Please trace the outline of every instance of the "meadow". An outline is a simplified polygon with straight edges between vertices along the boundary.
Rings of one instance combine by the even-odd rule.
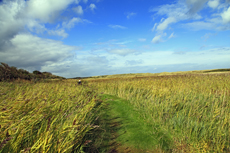
[[[134,123],[126,126],[124,121],[118,124],[123,124],[129,134],[129,138],[124,135],[112,138],[117,142],[126,146],[139,149],[146,149],[151,147],[152,152],[230,152],[230,73],[200,74],[191,74],[156,76],[127,77],[105,78],[97,78],[83,79],[83,85],[77,85],[76,79],[40,81],[38,82],[26,81],[0,82],[0,152],[109,152],[111,148],[107,147],[110,143],[109,139],[113,137],[115,131],[108,121],[117,115],[121,118],[127,118],[128,121]],[[146,141],[140,136],[131,136],[128,129],[132,130],[129,126],[133,126],[141,127],[133,130],[136,134],[146,135]],[[154,142],[151,138],[147,135],[153,135]],[[129,139],[126,143],[121,139]],[[119,152],[119,148],[114,150]]]
[[[118,78],[110,79],[91,80],[91,84],[96,86],[99,91],[109,94],[118,96],[128,100],[133,107],[137,110],[144,121],[147,123],[158,125],[155,127],[163,130],[162,139],[169,138],[171,139],[171,146],[167,149],[171,152],[230,152],[230,103],[230,73],[218,73],[216,74],[206,74],[170,75],[166,76],[127,78],[122,79]],[[160,148],[164,148],[164,144],[161,144]],[[159,141],[164,141],[159,139]]]
[[[4,153],[7,152],[64,152],[80,152],[87,143],[88,143],[85,137],[88,131],[97,127],[94,123],[97,113],[95,113],[99,108],[101,102],[97,99],[97,95],[95,91],[86,86],[78,86],[75,82],[54,81],[34,83],[26,81],[22,82],[0,82],[0,141],[1,139],[0,148],[0,152]]]

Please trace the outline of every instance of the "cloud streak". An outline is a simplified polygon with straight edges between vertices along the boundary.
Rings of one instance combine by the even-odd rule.
[[[126,29],[126,27],[119,25],[109,25],[110,28],[117,29]]]
[[[137,13],[132,12],[128,12],[127,14],[126,12],[126,18],[129,19],[137,14]]]

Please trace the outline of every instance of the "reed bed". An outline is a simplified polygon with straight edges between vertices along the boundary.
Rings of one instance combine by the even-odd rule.
[[[77,85],[76,82],[54,81],[49,82],[31,83],[25,83],[16,82],[12,83],[0,82],[0,152],[57,152],[61,153],[68,152],[79,152],[91,141],[86,139],[86,133],[98,126],[93,124],[97,115],[96,111],[100,108],[96,93],[90,87]]]
[[[149,77],[135,78],[90,80],[89,83],[97,87],[99,92],[110,94],[127,99],[139,112],[145,122],[158,124],[161,129],[171,136],[173,140],[172,148],[171,152],[230,152],[230,76],[229,72],[224,74],[184,75]]]

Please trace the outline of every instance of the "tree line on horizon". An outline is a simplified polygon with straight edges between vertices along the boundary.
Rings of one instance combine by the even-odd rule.
[[[41,72],[37,70],[36,70],[31,73],[29,71],[22,69],[17,69],[17,68],[13,66],[9,66],[8,64],[1,62],[0,69],[0,81],[12,81],[20,79],[26,80],[30,80],[51,79],[66,79],[63,77],[58,76],[51,74],[53,73],[47,72]]]

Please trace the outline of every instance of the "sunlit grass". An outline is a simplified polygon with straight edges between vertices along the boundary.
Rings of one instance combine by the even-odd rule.
[[[90,130],[94,128],[93,123],[96,117],[95,108],[98,100],[94,91],[88,87],[79,86],[73,82],[71,83],[59,81],[53,82],[46,83],[6,83],[0,82],[0,140],[0,152],[72,152],[76,152],[80,150],[84,147],[85,140],[84,135]]]
[[[230,128],[229,124],[230,120],[230,87],[229,74],[213,74],[211,75],[193,75],[171,76],[136,78],[101,80],[92,80],[91,84],[97,85],[99,91],[118,96],[129,100],[132,105],[141,112],[143,118],[148,122],[157,123],[162,130],[168,131],[172,134],[174,141],[173,148],[175,152],[181,151],[192,152],[230,152]]]
[[[83,85],[77,85],[77,80],[64,80],[60,81],[56,80],[39,82],[17,81],[12,83],[0,82],[0,152],[78,152],[86,150],[85,147],[104,150],[101,144],[105,144],[101,138],[97,135],[98,139],[93,140],[95,136],[92,129],[104,130],[99,123],[105,123],[100,120],[107,117],[105,116],[101,117],[102,112],[100,103],[101,103],[97,95],[103,93],[114,95],[128,100],[129,102],[139,114],[141,119],[140,123],[145,123],[151,125],[157,125],[157,131],[160,131],[163,135],[167,133],[172,139],[169,150],[176,152],[230,152],[230,88],[229,73],[200,75],[202,74],[163,76],[127,77],[122,78],[102,79],[92,79],[87,81],[83,80]],[[156,133],[156,128],[151,130]],[[165,146],[159,146],[160,149]]]

